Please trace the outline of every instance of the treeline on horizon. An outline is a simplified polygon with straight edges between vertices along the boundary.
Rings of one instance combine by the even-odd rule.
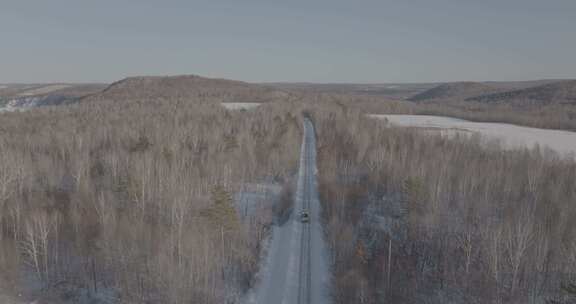
[[[518,100],[515,105],[503,103],[495,104],[488,104],[481,102],[452,99],[430,102],[414,102],[406,100],[393,100],[379,97],[351,96],[346,100],[345,104],[351,107],[356,108],[368,114],[403,114],[426,115],[436,115],[445,116],[480,122],[488,122],[507,123],[538,128],[576,131],[576,104],[552,104],[533,106],[527,99],[526,106],[517,106],[523,102]]]
[[[532,127],[550,129],[559,129],[563,130],[576,131],[576,105],[550,105],[525,108],[502,104],[498,105],[487,105],[477,102],[461,102],[455,101],[448,104],[440,104],[418,105],[415,108],[414,113],[424,115],[438,115],[454,117],[473,121],[486,122],[508,123]]]

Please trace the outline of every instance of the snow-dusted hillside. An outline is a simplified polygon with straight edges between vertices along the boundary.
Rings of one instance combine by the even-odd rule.
[[[0,112],[7,111],[23,110],[34,107],[65,104],[73,102],[84,96],[96,93],[103,89],[104,85],[94,84],[55,84],[33,85],[16,84],[14,85],[0,85]]]

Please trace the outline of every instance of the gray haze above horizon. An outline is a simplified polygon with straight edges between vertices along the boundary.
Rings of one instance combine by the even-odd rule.
[[[180,1],[116,0],[83,1],[63,0],[42,1],[20,0],[0,0],[0,83],[83,82],[111,82],[128,76],[192,74],[257,82],[338,82],[361,83],[410,82],[435,82],[465,80],[516,80],[576,78],[576,0],[489,0],[477,1],[455,0],[355,1],[328,0],[258,1]]]

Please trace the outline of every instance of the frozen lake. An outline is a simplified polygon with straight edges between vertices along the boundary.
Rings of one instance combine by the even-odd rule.
[[[526,147],[531,148],[537,145],[541,147],[546,147],[557,152],[563,156],[576,156],[576,132],[525,127],[511,124],[501,123],[496,123],[474,122],[455,118],[438,116],[424,115],[370,115],[370,117],[379,118],[386,118],[392,125],[421,128],[432,131],[437,131],[447,135],[452,135],[456,133],[463,134],[478,134],[489,140],[496,140],[500,141],[504,148],[522,148]]]

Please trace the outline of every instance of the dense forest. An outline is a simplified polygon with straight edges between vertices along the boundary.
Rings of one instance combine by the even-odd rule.
[[[325,213],[327,239],[333,251],[332,262],[336,287],[334,299],[341,303],[571,303],[576,270],[576,226],[573,219],[576,215],[576,164],[570,159],[564,159],[536,150],[503,151],[497,146],[483,146],[477,138],[446,138],[418,133],[412,130],[385,127],[385,123],[367,118],[353,110],[334,109],[330,112],[324,107],[315,113],[319,144],[320,193]]]
[[[365,116],[367,109],[395,113],[415,110],[405,102],[380,103],[380,98],[324,94],[293,95],[248,111],[229,111],[209,100],[190,103],[184,99],[132,101],[101,100],[60,107],[46,107],[20,113],[3,113],[0,131],[0,290],[31,293],[59,303],[75,303],[82,299],[116,299],[123,303],[237,303],[253,284],[266,237],[276,215],[285,220],[290,211],[291,185],[297,168],[302,132],[302,112],[307,110],[314,119],[318,140],[319,179],[325,231],[331,254],[335,303],[571,303],[576,289],[576,195],[576,163],[541,150],[504,150],[473,137],[445,138],[391,126]],[[248,183],[276,184],[284,187],[280,199],[247,218],[241,217],[234,207],[234,196]]]
[[[234,303],[249,286],[258,264],[261,243],[271,219],[271,210],[261,210],[248,220],[240,220],[233,205],[233,197],[243,184],[265,182],[282,184],[296,171],[301,134],[301,117],[285,109],[291,103],[263,106],[251,111],[228,111],[216,104],[177,101],[115,102],[102,101],[71,106],[35,109],[27,112],[2,114],[0,128],[0,290],[20,292],[32,291],[57,303],[77,303],[83,299],[116,298],[123,302],[156,303]]]

